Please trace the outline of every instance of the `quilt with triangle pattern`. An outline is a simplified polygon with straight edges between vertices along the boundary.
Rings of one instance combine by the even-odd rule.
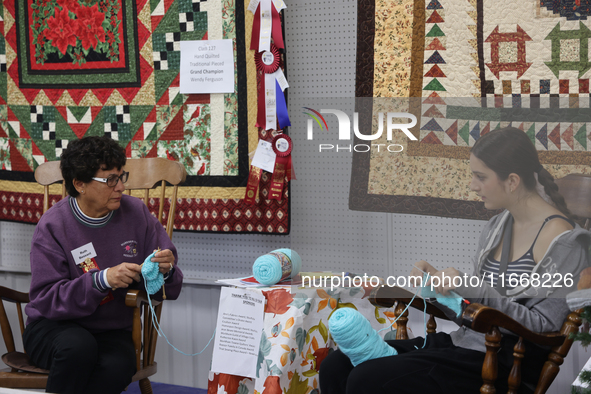
[[[375,131],[379,112],[406,112],[416,115],[417,125],[410,129],[417,141],[412,141],[402,133],[394,133],[391,142],[382,138],[379,142],[404,146],[402,152],[376,151],[355,153],[353,158],[350,209],[477,219],[489,219],[496,212],[486,210],[476,194],[470,191],[469,149],[477,139],[494,129],[511,125],[524,131],[536,146],[543,165],[557,178],[572,173],[591,173],[591,120],[590,97],[591,60],[589,52],[591,33],[591,7],[588,1],[570,0],[526,0],[518,2],[504,0],[358,0],[357,70],[356,93],[360,115],[359,129]]]
[[[70,140],[92,135],[107,135],[116,140],[126,149],[129,158],[162,157],[180,161],[187,168],[187,181],[179,191],[178,213],[175,227],[180,230],[215,232],[249,232],[285,234],[289,232],[289,206],[287,189],[282,200],[267,200],[269,176],[263,177],[256,205],[246,205],[243,200],[248,176],[248,156],[256,147],[259,136],[256,121],[257,72],[253,60],[254,52],[249,49],[253,15],[245,10],[249,0],[4,0],[0,7],[0,220],[36,223],[42,212],[42,190],[35,182],[33,172],[42,163],[58,159]],[[206,40],[232,39],[234,44],[235,74],[235,94],[179,94],[180,42]],[[150,208],[155,212],[160,203],[158,198],[150,198]],[[59,200],[61,191],[56,188],[52,193],[53,202]]]

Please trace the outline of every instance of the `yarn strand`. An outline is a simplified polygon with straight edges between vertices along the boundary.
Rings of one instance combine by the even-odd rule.
[[[151,313],[151,318],[152,324],[157,332],[159,337],[164,337],[167,342],[173,349],[182,354],[188,356],[196,356],[200,354],[208,348],[211,342],[215,336],[216,330],[214,329],[212,336],[205,347],[200,351],[196,353],[190,354],[184,352],[180,350],[171,343],[161,328],[160,324],[156,318],[156,314],[150,298],[148,295],[149,308]],[[147,292],[147,287],[146,290]]]
[[[163,299],[166,299],[165,290],[165,285],[163,275],[159,270],[159,264],[151,261],[155,254],[161,250],[159,248],[148,256],[141,265],[141,271],[144,278],[144,286],[148,296],[148,302],[151,315],[151,322],[159,337],[164,337],[169,345],[175,350],[180,353],[189,356],[195,356],[200,354],[206,350],[215,336],[215,331],[207,344],[199,353],[188,354],[175,347],[169,340],[164,333],[158,321],[150,296],[158,292],[160,288],[162,288],[163,294]]]
[[[377,332],[379,333],[382,331],[392,327],[397,321],[408,309],[414,300],[417,296],[420,289],[418,289],[416,293],[414,295],[411,300],[407,305],[406,307],[400,315],[387,327],[381,329]],[[425,313],[426,311],[426,305],[425,307]]]

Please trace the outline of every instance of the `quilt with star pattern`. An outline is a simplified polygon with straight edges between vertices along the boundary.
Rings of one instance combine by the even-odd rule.
[[[4,0],[0,7],[0,220],[36,223],[42,213],[42,189],[34,180],[34,170],[43,162],[57,160],[70,141],[90,135],[107,135],[116,140],[125,148],[129,158],[163,157],[183,163],[189,175],[179,191],[178,212],[175,228],[180,230],[212,232],[248,232],[285,234],[289,232],[289,203],[287,189],[280,201],[267,199],[270,176],[263,176],[259,198],[254,206],[243,202],[248,177],[249,155],[256,147],[261,132],[256,127],[257,73],[254,63],[254,51],[249,50],[253,16],[245,10],[249,0]],[[235,66],[235,92],[231,94],[179,94],[180,42],[182,41],[233,39]],[[150,198],[149,206],[155,212],[160,204],[159,197]],[[62,188],[52,190],[52,202],[59,200]]]

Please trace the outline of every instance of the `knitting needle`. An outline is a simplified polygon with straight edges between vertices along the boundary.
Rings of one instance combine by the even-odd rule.
[[[427,281],[428,279],[431,275],[432,274],[430,274],[427,272],[426,272],[419,268],[415,265],[413,263],[413,267],[414,267],[420,271],[425,274],[427,274]],[[416,287],[415,285],[414,287]]]

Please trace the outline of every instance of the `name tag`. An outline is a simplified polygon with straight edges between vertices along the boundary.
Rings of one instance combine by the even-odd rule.
[[[91,259],[97,256],[92,242],[75,249],[71,251],[74,260],[77,265],[79,265],[87,259]]]

